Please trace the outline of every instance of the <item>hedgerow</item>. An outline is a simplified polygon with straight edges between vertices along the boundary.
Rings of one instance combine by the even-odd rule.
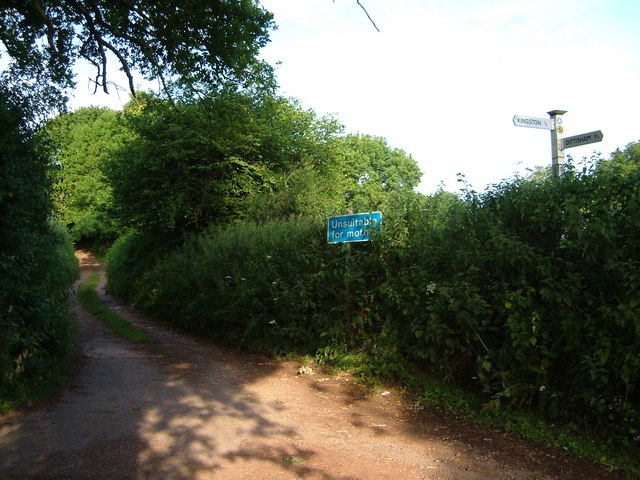
[[[534,409],[550,420],[580,425],[598,432],[614,444],[637,448],[640,441],[640,257],[640,208],[640,164],[637,144],[609,161],[599,161],[581,171],[570,169],[560,179],[543,175],[513,179],[493,186],[483,193],[468,192],[462,197],[442,192],[430,197],[407,195],[390,198],[384,206],[383,230],[372,242],[348,245],[328,245],[325,225],[308,219],[213,227],[189,238],[183,245],[149,263],[148,256],[121,258],[135,247],[131,236],[111,254],[109,281],[129,286],[137,304],[164,320],[204,335],[252,349],[329,355],[349,351],[366,359],[372,372],[394,377],[431,376],[484,394],[486,411],[509,407]],[[125,262],[136,267],[136,278],[125,278]]]
[[[15,103],[14,97],[4,84],[0,84],[0,120],[3,126],[0,136],[0,411],[33,398],[58,382],[65,373],[71,350],[71,321],[67,311],[69,290],[77,274],[77,265],[68,235],[61,227],[50,221],[51,205],[49,198],[51,183],[48,174],[49,162],[34,134],[32,126],[25,120],[24,109]]]

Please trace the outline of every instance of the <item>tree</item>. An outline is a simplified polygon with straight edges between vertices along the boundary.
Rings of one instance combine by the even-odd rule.
[[[385,197],[392,193],[414,189],[419,182],[422,174],[415,160],[403,150],[390,147],[384,138],[367,135],[355,135],[351,134],[342,138],[341,145],[340,173],[348,180],[345,194],[348,199],[348,203],[359,210],[373,210],[379,208]]]
[[[622,172],[629,174],[638,170],[640,166],[640,141],[629,143],[623,151],[617,150],[611,154],[611,160],[600,162],[598,166],[599,169],[613,168],[617,167],[621,169]]]
[[[373,211],[395,202],[415,195],[414,188],[422,176],[416,162],[402,150],[389,147],[385,139],[367,135],[339,135],[343,129],[326,130],[327,119],[319,119],[310,126],[308,137],[315,139],[308,146],[303,160],[285,172],[271,190],[256,198],[255,202],[260,205],[268,205],[269,210],[265,215],[271,218],[285,218],[291,215],[299,215],[322,218],[344,212],[347,208],[354,211]],[[321,132],[332,132],[322,136]]]
[[[334,120],[318,120],[312,112],[304,111],[296,104],[282,98],[224,91],[213,98],[195,102],[171,104],[167,101],[147,95],[140,95],[125,108],[125,118],[133,136],[107,164],[106,172],[113,187],[114,202],[120,219],[126,224],[137,229],[180,237],[185,232],[200,230],[211,224],[224,224],[241,217],[247,212],[247,200],[262,193],[274,191],[287,175],[304,164],[318,165],[327,160],[321,146],[340,128]]]
[[[205,2],[121,0],[115,2],[103,0],[80,1],[76,0],[6,0],[0,7],[0,38],[11,61],[8,70],[10,76],[21,79],[43,91],[55,85],[58,94],[73,86],[72,66],[78,58],[86,59],[96,67],[95,87],[108,91],[109,79],[108,75],[110,58],[114,58],[121,70],[127,75],[130,89],[134,93],[133,71],[138,70],[147,79],[159,79],[165,90],[169,91],[169,82],[176,79],[181,85],[244,84],[265,66],[255,59],[258,51],[268,40],[268,29],[273,27],[272,14],[261,8],[255,0],[210,0]]]
[[[102,170],[110,154],[124,143],[130,134],[121,118],[121,114],[106,108],[89,107],[80,109],[72,113],[63,114],[48,122],[42,134],[50,144],[51,154],[57,166],[57,180],[53,195],[57,218],[68,230],[73,241],[106,242],[113,240],[118,236],[119,228],[111,213],[112,207],[111,188]]]

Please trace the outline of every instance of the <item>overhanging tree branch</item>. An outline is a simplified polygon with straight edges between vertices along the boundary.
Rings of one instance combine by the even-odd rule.
[[[69,2],[74,5],[85,19],[87,27],[97,45],[99,54],[101,58],[102,68],[91,58],[87,54],[85,58],[98,67],[98,72],[96,78],[96,86],[102,86],[105,93],[108,93],[107,72],[107,57],[105,48],[113,53],[119,61],[128,80],[130,91],[135,97],[135,89],[133,81],[133,77],[128,62],[117,48],[109,42],[105,40],[103,36],[97,29],[95,20],[87,9],[79,3],[72,0]]]
[[[364,6],[360,3],[360,0],[356,0],[358,5],[361,7],[374,27],[379,33],[380,31],[380,30],[375,23]]]
[[[138,70],[147,78],[158,79],[165,94],[171,95],[170,89],[189,91],[201,88],[208,90],[225,86],[241,88],[255,81],[270,85],[271,74],[263,67],[264,76],[254,74],[262,63],[257,58],[258,50],[268,42],[268,30],[273,27],[273,15],[260,6],[256,0],[233,2],[226,0],[209,0],[199,2],[124,0],[0,0],[0,39],[10,58],[10,63],[6,68],[13,76],[38,85],[47,99],[55,97],[64,103],[64,91],[74,85],[72,67],[76,59],[85,58],[95,69],[90,81],[108,93],[109,69],[118,64],[127,77],[130,91],[135,95],[133,73]],[[110,53],[116,57],[115,63],[110,57]]]
[[[50,19],[44,11],[41,4],[39,0],[34,0],[31,2],[31,6],[34,12],[42,19],[46,26],[48,43],[52,55],[58,55],[59,53],[56,47],[54,38],[55,34],[55,30],[53,25]]]

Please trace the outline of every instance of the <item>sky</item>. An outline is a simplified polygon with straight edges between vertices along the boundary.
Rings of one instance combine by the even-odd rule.
[[[459,173],[476,191],[483,191],[487,186],[551,163],[551,134],[546,130],[514,126],[513,115],[549,118],[547,112],[558,109],[568,111],[563,117],[564,137],[600,130],[604,133],[604,141],[565,150],[578,163],[600,151],[604,157],[640,138],[640,3],[636,0],[535,0],[457,0],[453,2],[422,0],[360,0],[380,31],[376,30],[356,0],[261,0],[263,7],[274,13],[278,30],[271,32],[271,42],[261,51],[261,57],[275,66],[281,95],[299,99],[303,107],[322,115],[332,115],[344,125],[347,132],[383,136],[391,147],[402,149],[414,158],[424,174],[418,190],[426,195],[441,189],[454,192],[460,190]],[[119,96],[88,95],[86,76],[80,73],[73,108],[86,105],[103,105],[118,108],[129,99],[126,91]]]

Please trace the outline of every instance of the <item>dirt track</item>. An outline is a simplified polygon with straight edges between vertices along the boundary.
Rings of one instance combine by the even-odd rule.
[[[620,478],[586,462],[571,459],[560,451],[539,449],[512,437],[469,427],[424,411],[413,411],[394,390],[372,392],[357,384],[347,374],[297,374],[301,364],[243,354],[163,328],[103,293],[101,284],[99,290],[107,304],[132,320],[155,339],[151,344],[139,345],[115,337],[79,305],[73,305],[80,326],[78,362],[71,382],[58,396],[42,404],[0,419],[0,479],[134,479],[138,480],[237,479],[441,479],[462,480],[605,479]],[[82,255],[82,280],[95,271],[103,275],[103,267]]]

